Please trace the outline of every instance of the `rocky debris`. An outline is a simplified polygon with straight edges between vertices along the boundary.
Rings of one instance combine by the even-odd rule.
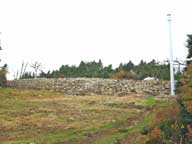
[[[154,80],[148,81],[139,81],[123,79],[111,79],[89,78],[54,78],[47,79],[45,78],[40,78],[38,79],[26,79],[9,81],[8,84],[9,87],[19,88],[32,89],[41,89],[58,91],[62,92],[66,95],[75,95],[77,96],[82,95],[80,96],[89,95],[107,95],[124,96],[129,95],[134,93],[135,94],[145,93],[153,96],[160,95],[169,95],[170,87],[169,82],[167,81]]]

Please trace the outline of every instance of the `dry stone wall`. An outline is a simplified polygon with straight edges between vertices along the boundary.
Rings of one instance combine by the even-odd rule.
[[[58,91],[62,92],[66,95],[114,95],[121,96],[128,95],[132,93],[144,93],[152,95],[169,95],[170,88],[169,83],[168,81],[138,81],[122,79],[110,79],[88,78],[65,78],[51,79],[41,78],[39,79],[28,79],[9,81],[8,84],[9,87],[19,88],[32,89],[41,89]]]

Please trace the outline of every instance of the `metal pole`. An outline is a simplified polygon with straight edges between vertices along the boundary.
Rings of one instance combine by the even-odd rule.
[[[170,76],[171,90],[171,96],[174,96],[175,95],[175,91],[174,93],[175,89],[174,78],[174,74],[173,59],[173,55],[172,40],[172,36],[171,21],[172,21],[171,18],[171,14],[167,14],[168,18],[169,30],[169,39],[170,43],[169,41],[170,53]]]

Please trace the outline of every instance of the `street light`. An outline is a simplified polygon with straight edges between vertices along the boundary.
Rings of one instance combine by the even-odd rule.
[[[169,27],[169,40],[170,54],[170,76],[171,90],[171,96],[174,96],[175,94],[174,90],[175,92],[174,74],[174,72],[173,68],[174,70],[173,65],[173,57],[172,42],[172,34],[171,23],[172,19],[171,18],[171,14],[167,14]]]

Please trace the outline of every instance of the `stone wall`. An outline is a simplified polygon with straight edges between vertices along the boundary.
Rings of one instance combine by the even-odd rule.
[[[9,81],[8,84],[9,87],[19,88],[32,89],[42,89],[58,91],[62,92],[66,95],[116,95],[121,96],[128,95],[132,93],[146,93],[152,95],[168,95],[170,90],[169,82],[167,81],[138,81],[122,79],[110,79],[88,78],[65,78],[51,79],[42,78],[38,79],[29,79],[19,80]]]

